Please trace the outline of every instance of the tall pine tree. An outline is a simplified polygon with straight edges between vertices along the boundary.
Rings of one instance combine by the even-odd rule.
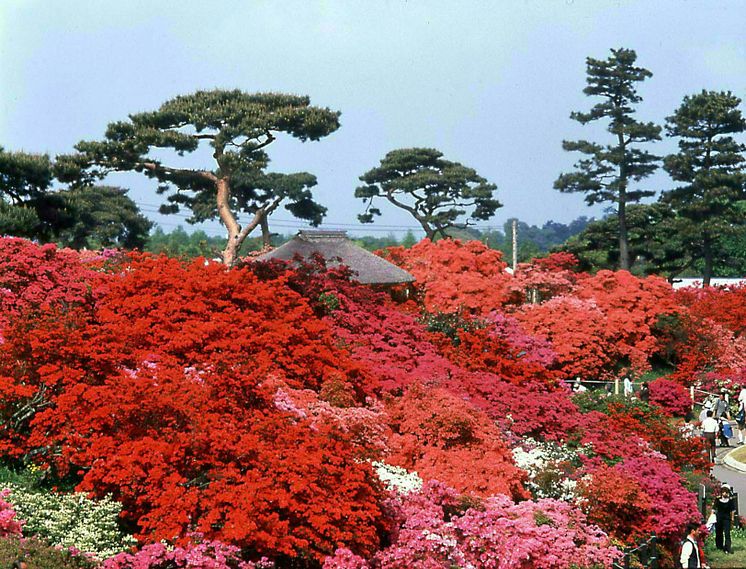
[[[708,286],[712,278],[716,251],[722,239],[744,225],[739,203],[746,199],[745,146],[734,139],[731,135],[745,132],[746,122],[738,107],[741,100],[729,92],[703,91],[699,94],[685,97],[680,107],[667,119],[666,128],[669,135],[679,138],[679,152],[665,157],[664,167],[673,179],[684,184],[663,194],[662,200],[675,210],[679,218],[680,231],[691,253],[703,260],[703,285]]]
[[[611,50],[611,56],[605,60],[587,58],[587,86],[583,91],[586,95],[600,97],[602,101],[593,106],[589,112],[573,112],[570,117],[584,125],[602,119],[610,121],[607,129],[614,137],[612,143],[604,145],[585,140],[573,141],[563,141],[563,150],[580,152],[586,156],[576,163],[574,172],[561,174],[554,184],[555,189],[564,192],[582,192],[586,194],[585,200],[590,205],[602,202],[611,202],[615,204],[619,223],[619,268],[630,270],[630,259],[626,213],[627,204],[655,194],[651,190],[631,188],[631,184],[642,180],[650,175],[657,169],[658,157],[639,147],[645,143],[660,140],[661,127],[651,123],[640,122],[634,118],[635,105],[643,99],[637,94],[636,85],[653,75],[649,70],[634,65],[637,58],[635,51],[621,48]]]

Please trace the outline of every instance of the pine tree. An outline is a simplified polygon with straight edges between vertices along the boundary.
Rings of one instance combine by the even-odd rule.
[[[295,216],[319,224],[326,210],[314,201],[309,188],[316,184],[316,178],[306,172],[288,175],[264,173],[269,159],[264,149],[276,139],[277,133],[285,133],[301,140],[318,140],[339,128],[339,113],[328,109],[311,106],[308,97],[273,93],[248,94],[238,90],[212,90],[177,97],[162,104],[158,110],[131,115],[128,121],[110,123],[103,141],[81,142],[76,146],[77,154],[57,158],[57,175],[62,180],[80,184],[104,177],[112,171],[137,171],[159,182],[159,193],[169,193],[168,204],[161,207],[162,213],[176,213],[182,205],[191,210],[192,216],[188,221],[197,222],[218,217],[227,229],[227,243],[222,255],[224,264],[232,265],[244,240],[271,213],[282,203]],[[176,167],[179,156],[197,151],[203,142],[210,144],[213,161],[210,167],[195,169]],[[160,162],[165,150],[174,151],[172,166]],[[251,215],[247,224],[242,227],[237,218],[240,211]]]
[[[693,254],[703,259],[703,285],[708,286],[713,275],[713,268],[720,241],[739,227],[743,227],[743,216],[738,206],[740,201],[746,199],[745,145],[737,142],[731,135],[746,131],[746,122],[738,107],[741,100],[729,92],[703,91],[698,94],[685,97],[680,107],[667,119],[666,129],[669,136],[679,137],[679,152],[665,157],[664,168],[672,178],[684,184],[663,194],[663,201],[673,208],[682,221],[679,225],[685,242],[689,243]]]
[[[635,51],[621,48],[611,50],[611,56],[605,60],[587,58],[587,87],[582,91],[587,95],[604,99],[586,112],[573,112],[570,117],[583,125],[602,119],[610,121],[607,129],[614,137],[613,143],[604,145],[583,140],[575,141],[563,141],[563,150],[580,152],[586,156],[576,163],[574,172],[561,174],[554,184],[555,189],[564,192],[584,192],[589,205],[602,202],[610,202],[616,205],[619,229],[619,267],[626,270],[631,269],[626,214],[627,204],[637,202],[643,198],[655,194],[652,190],[631,188],[631,184],[640,181],[649,176],[656,170],[659,158],[638,146],[660,139],[661,128],[653,123],[640,122],[634,118],[635,105],[643,100],[637,93],[636,85],[653,75],[649,70],[634,65],[637,58]]]
[[[493,196],[496,186],[477,174],[476,170],[445,159],[440,151],[428,148],[396,149],[386,154],[378,167],[372,169],[359,178],[366,184],[355,189],[355,196],[366,202],[366,211],[358,216],[361,223],[372,223],[375,216],[380,216],[382,211],[373,205],[375,198],[382,198],[411,214],[421,226],[427,237],[432,240],[447,237],[449,228],[466,228],[472,221],[489,219],[501,205]]]

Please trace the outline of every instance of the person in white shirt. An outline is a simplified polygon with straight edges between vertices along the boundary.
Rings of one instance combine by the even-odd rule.
[[[708,410],[705,419],[701,425],[702,436],[705,438],[705,443],[707,448],[709,461],[713,463],[715,462],[715,449],[717,434],[719,430],[719,426],[718,421],[713,418],[713,410]]]
[[[624,396],[627,397],[631,397],[633,393],[633,384],[629,376],[625,376],[623,383],[623,388]]]
[[[685,569],[699,569],[703,567],[700,559],[699,548],[697,542],[697,537],[699,529],[699,525],[695,523],[690,523],[687,527],[687,535],[684,541],[682,542],[680,558],[680,566]]]
[[[743,384],[739,393],[738,397],[738,401],[740,402],[744,402],[745,405],[746,403],[746,384]]]

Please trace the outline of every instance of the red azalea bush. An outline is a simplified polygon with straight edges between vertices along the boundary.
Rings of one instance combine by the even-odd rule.
[[[522,331],[517,321],[512,317],[497,313],[493,313],[483,321],[483,325],[474,329],[459,330],[455,341],[442,337],[438,343],[442,353],[452,362],[462,368],[471,371],[485,371],[495,374],[512,383],[528,383],[535,382],[551,384],[557,384],[557,372],[547,370],[554,363],[555,357],[554,351],[546,340],[530,336]]]
[[[59,249],[53,244],[37,245],[27,240],[9,237],[0,237],[0,339],[2,333],[2,329],[13,317],[25,312],[33,312],[53,306],[60,307],[89,304],[93,298],[91,283],[95,278],[95,272],[83,265],[75,252],[67,249]]]
[[[499,308],[506,298],[507,292],[506,288],[512,277],[505,271],[507,264],[503,261],[501,252],[489,248],[479,241],[463,242],[459,240],[445,239],[434,242],[424,239],[411,248],[393,247],[380,252],[383,257],[411,273],[416,279],[415,283],[422,296],[424,306],[429,313],[441,312],[448,313],[464,312],[469,314],[486,315]]]
[[[557,364],[564,378],[580,377],[590,379],[597,379],[612,370],[615,360],[616,348],[611,340],[611,333],[603,311],[591,300],[581,300],[574,297],[559,296],[540,304],[524,305],[514,315],[529,334],[548,340],[557,356]]]
[[[746,285],[741,284],[723,287],[686,287],[676,291],[676,300],[682,305],[688,308],[690,313],[700,319],[708,319],[724,326],[740,337],[746,330]]]
[[[604,270],[582,279],[577,294],[578,298],[593,300],[598,308],[604,313],[611,339],[618,351],[619,357],[628,361],[632,369],[639,372],[648,370],[650,358],[659,350],[659,342],[654,332],[655,326],[661,315],[673,313],[677,307],[673,291],[669,283],[662,278],[653,276],[644,278],[636,277],[625,271],[613,271]]]
[[[380,489],[369,464],[359,462],[349,435],[329,424],[314,428],[277,410],[267,378],[274,375],[291,387],[321,389],[326,379],[339,376],[354,387],[361,380],[356,368],[336,346],[329,327],[315,317],[304,300],[281,281],[263,282],[246,270],[232,270],[199,261],[188,264],[162,257],[138,256],[122,272],[111,276],[93,314],[71,314],[75,317],[39,319],[31,325],[10,325],[0,349],[0,410],[5,417],[15,418],[24,404],[33,411],[22,421],[3,421],[2,428],[15,448],[3,447],[3,453],[32,452],[60,473],[80,476],[78,489],[100,495],[110,493],[124,504],[124,518],[136,525],[143,540],[174,539],[196,529],[207,537],[246,547],[260,554],[323,557],[344,542],[354,550],[370,553],[377,545],[381,515],[378,504]]]
[[[664,378],[659,378],[649,383],[650,399],[650,403],[657,405],[668,414],[675,417],[686,417],[692,408],[692,402],[690,393],[685,387],[678,382]]]
[[[502,440],[499,430],[489,418],[461,399],[442,389],[414,386],[409,388],[403,397],[392,400],[388,406],[389,421],[394,434],[390,442],[391,454],[386,460],[391,464],[415,471],[425,480],[441,480],[460,492],[485,496],[503,493],[519,498],[528,496],[522,486],[525,475],[514,465],[511,452]]]

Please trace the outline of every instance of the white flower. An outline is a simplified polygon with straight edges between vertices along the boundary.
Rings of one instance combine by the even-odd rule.
[[[379,478],[384,484],[389,491],[396,491],[403,494],[419,491],[422,487],[423,481],[416,472],[410,472],[403,468],[395,466],[389,465],[383,462],[373,462],[372,464]]]

